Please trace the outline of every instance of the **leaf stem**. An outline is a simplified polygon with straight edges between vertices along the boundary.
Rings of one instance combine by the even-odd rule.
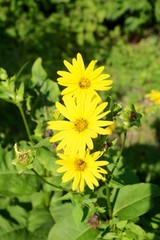
[[[25,116],[22,106],[20,104],[16,104],[19,109],[20,112],[24,123],[25,127],[28,137],[32,144],[33,144],[33,139],[32,141],[30,130]]]
[[[107,183],[105,184],[106,186],[106,191],[107,203],[108,211],[109,219],[112,219],[112,208],[110,200],[110,189]]]
[[[40,181],[42,181],[51,186],[57,188],[61,190],[66,190],[61,187],[59,187],[49,182],[40,175],[38,173],[35,169],[31,169],[38,178],[42,180]]]
[[[121,157],[122,155],[123,150],[125,145],[127,132],[125,129],[124,132],[123,141],[120,149],[118,153],[117,159],[113,168],[111,172],[112,177],[110,178],[113,178],[113,175],[115,174],[113,174]]]

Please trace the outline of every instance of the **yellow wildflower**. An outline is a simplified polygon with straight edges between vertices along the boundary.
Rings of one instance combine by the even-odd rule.
[[[68,61],[64,60],[64,64],[68,70],[70,72],[64,71],[59,71],[57,72],[61,77],[58,78],[58,84],[67,87],[62,91],[62,95],[66,95],[66,94],[77,97],[77,96],[92,95],[98,95],[96,91],[100,91],[109,90],[113,81],[111,80],[105,80],[110,77],[110,76],[111,75],[102,73],[104,69],[104,66],[99,67],[96,69],[94,69],[95,65],[97,62],[97,60],[92,60],[86,69],[84,65],[83,59],[80,53],[77,54],[77,59],[75,58],[72,59],[72,63],[71,65]]]
[[[80,98],[75,99],[69,96],[64,98],[64,102],[65,106],[58,102],[56,103],[56,107],[61,114],[67,119],[65,120],[49,121],[48,124],[49,124],[48,128],[54,130],[60,131],[53,136],[50,140],[50,142],[55,142],[60,141],[57,147],[57,150],[64,149],[64,148],[74,154],[79,151],[82,153],[86,150],[86,145],[89,149],[93,149],[93,143],[92,139],[97,137],[99,134],[106,135],[110,133],[110,129],[101,127],[106,127],[114,123],[112,121],[100,120],[102,118],[107,115],[111,111],[103,111],[109,103],[106,102],[100,103],[97,97],[93,98],[90,94],[84,98]]]
[[[101,175],[103,174],[107,174],[107,171],[100,167],[108,165],[108,161],[95,161],[104,153],[100,151],[98,151],[91,154],[90,155],[90,151],[88,149],[82,154],[78,153],[74,155],[70,155],[64,154],[59,153],[58,155],[61,159],[56,161],[57,164],[62,165],[61,167],[57,169],[57,173],[61,173],[65,172],[62,178],[62,182],[68,182],[68,181],[73,179],[72,189],[73,191],[79,189],[81,193],[82,192],[84,191],[85,185],[86,183],[90,189],[94,191],[94,185],[99,186],[97,179],[105,180],[105,178]]]
[[[145,95],[145,97],[158,104],[160,104],[160,91],[156,90],[151,90],[151,92]]]

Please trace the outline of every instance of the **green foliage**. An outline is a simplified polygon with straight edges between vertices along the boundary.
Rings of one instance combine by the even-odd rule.
[[[120,220],[124,220],[133,219],[140,216],[145,213],[149,211],[153,206],[153,198],[159,196],[160,196],[160,189],[158,186],[147,183],[140,183],[136,184],[123,186],[119,191],[115,202],[113,211],[113,215],[117,215]],[[135,194],[136,191],[136,196]]]
[[[62,59],[67,56],[73,56],[73,53],[81,51],[85,57],[89,60],[88,54],[94,58],[105,60],[103,50],[106,49],[108,55],[112,50],[112,46],[118,41],[120,37],[126,40],[136,41],[142,36],[146,36],[151,31],[157,33],[159,28],[159,0],[154,1],[144,0],[137,2],[137,0],[114,0],[116,1],[109,0],[105,1],[101,0],[91,0],[93,1],[79,0],[73,1],[69,0],[55,1],[51,0],[43,1],[31,1],[25,0],[21,1],[11,0],[12,1],[0,0],[0,36],[2,39],[0,55],[4,56],[0,63],[3,67],[9,69],[9,73],[13,74],[19,68],[25,63],[29,61],[34,61],[36,57],[41,56],[44,60],[49,72],[54,75]],[[19,45],[15,52],[15,45]],[[49,67],[53,62],[52,69]],[[9,48],[4,47],[8,44]]]
[[[75,240],[90,239],[96,239],[96,238],[99,233],[99,231],[94,229],[92,229],[84,223],[80,223],[79,226],[77,226],[74,220],[72,215],[68,214],[68,216],[66,216],[60,221],[55,224],[51,230],[48,237],[48,240],[55,239],[53,238],[58,239],[62,240],[62,239],[66,240],[70,239]],[[63,235],[62,232],[62,226],[65,226],[63,230]]]
[[[120,170],[120,164],[124,165],[120,160],[124,143],[118,152],[116,148],[117,140],[115,139],[110,145],[109,150],[105,152],[104,158],[110,159],[109,171],[113,174],[113,178],[108,177],[109,185],[99,187],[94,193],[86,191],[85,195],[81,195],[69,191],[70,184],[61,185],[61,177],[56,173],[57,166],[55,165],[56,155],[54,147],[49,144],[49,139],[50,133],[46,131],[46,123],[52,116],[55,101],[59,99],[59,90],[57,84],[48,78],[47,74],[42,65],[42,59],[38,58],[34,63],[31,70],[31,77],[29,82],[24,81],[23,88],[21,92],[21,77],[17,78],[16,76],[9,78],[6,71],[2,69],[1,86],[3,86],[3,91],[0,96],[2,100],[9,102],[18,107],[21,115],[28,138],[19,142],[15,148],[17,160],[13,160],[18,172],[22,172],[21,163],[26,159],[33,157],[27,164],[23,165],[24,174],[19,176],[11,161],[15,158],[13,151],[6,148],[1,147],[1,176],[0,180],[1,202],[1,232],[5,239],[14,239],[18,233],[23,240],[26,237],[44,239],[68,239],[68,236],[72,236],[72,239],[111,239],[115,238],[119,239],[153,239],[146,235],[145,226],[141,229],[136,219],[151,211],[157,203],[156,198],[160,196],[160,190],[158,186],[150,183],[134,183],[138,181],[134,174],[132,169]],[[133,105],[128,113],[120,104],[115,104],[112,108],[115,120],[118,116],[129,114],[126,118],[130,120],[130,112],[135,113],[133,122],[141,120]],[[34,135],[31,134],[27,121],[30,120]],[[28,109],[29,117],[27,120],[23,108]],[[35,105],[33,101],[33,96],[36,96],[38,100]],[[137,124],[129,124],[127,129],[133,125],[139,126],[140,122]],[[122,125],[121,134],[123,134],[124,128]],[[110,218],[110,222],[105,221],[106,218]],[[130,181],[126,172],[130,174]],[[125,120],[123,119],[123,123],[125,127]],[[13,87],[8,88],[8,84]],[[33,165],[29,167],[33,160]],[[34,126],[33,122],[37,123]],[[120,162],[117,165],[116,161]],[[34,174],[35,172],[38,178]],[[115,233],[114,229],[117,229]]]

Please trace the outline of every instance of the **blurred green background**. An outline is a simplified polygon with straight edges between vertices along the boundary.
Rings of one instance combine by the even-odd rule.
[[[123,97],[128,103],[128,96],[130,101],[141,101],[144,94],[152,88],[159,89],[160,67],[160,56],[159,52],[160,48],[160,0],[89,0],[35,0],[0,0],[0,66],[6,69],[11,75],[16,73],[24,64],[29,63],[23,72],[27,75],[30,71],[30,67],[37,57],[42,57],[46,69],[50,77],[56,81],[57,76],[56,71],[63,68],[62,61],[65,59],[69,60],[79,52],[83,55],[86,64],[93,59],[97,59],[99,63],[106,66],[106,71],[110,73],[115,83],[113,87],[113,91],[119,99]]]

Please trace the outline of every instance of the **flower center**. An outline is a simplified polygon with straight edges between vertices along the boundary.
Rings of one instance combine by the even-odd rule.
[[[23,166],[25,166],[29,164],[29,158],[28,153],[31,151],[27,151],[23,153],[18,154],[20,155],[18,156],[19,162],[19,164]]]
[[[87,166],[86,162],[84,160],[80,159],[76,159],[74,163],[75,166],[77,171],[84,171]]]
[[[83,76],[79,82],[79,87],[83,89],[86,89],[90,87],[91,83],[89,79],[85,78],[84,79]]]
[[[81,118],[81,119],[76,120],[75,124],[74,124],[76,131],[81,132],[85,130],[87,128],[88,124],[87,120]]]

